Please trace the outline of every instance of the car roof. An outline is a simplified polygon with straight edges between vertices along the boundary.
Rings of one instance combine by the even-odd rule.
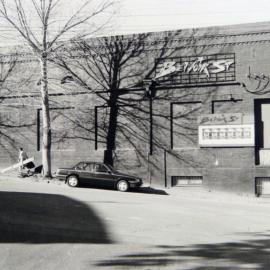
[[[95,164],[100,164],[107,165],[101,162],[89,161],[81,161],[76,164],[82,163]]]

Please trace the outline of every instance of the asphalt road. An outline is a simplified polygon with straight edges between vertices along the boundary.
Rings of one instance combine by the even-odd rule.
[[[204,192],[197,190],[169,190],[165,191],[154,189],[144,188],[139,192],[122,193],[117,191],[85,188],[70,188],[65,185],[54,182],[47,183],[28,180],[0,177],[0,269],[6,270],[63,269],[68,270],[117,269],[163,269],[224,270],[247,269],[270,270],[270,198],[256,198]]]

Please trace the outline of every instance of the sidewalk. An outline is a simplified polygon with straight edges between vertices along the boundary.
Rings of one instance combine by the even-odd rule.
[[[191,198],[199,200],[206,200],[206,199],[217,203],[220,202],[227,202],[229,203],[233,201],[234,203],[238,203],[265,204],[270,204],[270,196],[262,196],[258,197],[253,194],[247,194],[239,193],[227,192],[208,190],[202,187],[173,187],[175,188],[170,188],[166,189],[166,192],[172,197]]]
[[[142,193],[147,193],[169,195],[167,196],[173,200],[179,198],[184,198],[197,200],[201,201],[206,200],[214,202],[229,202],[234,201],[235,203],[270,204],[270,196],[255,197],[255,194],[249,194],[233,193],[217,191],[211,191],[206,189],[202,187],[181,187],[165,188],[158,186],[151,185],[151,186],[147,183],[142,186]],[[5,174],[0,174],[0,181],[6,181],[11,180],[36,184],[42,183],[45,184],[53,184],[58,186],[61,185],[65,185],[65,183],[55,178],[48,180],[44,180],[40,175],[36,175],[28,177],[19,177],[17,171],[13,171]],[[136,190],[139,191],[140,189]]]
[[[19,176],[17,171],[11,171],[13,172],[5,173],[0,174],[0,183],[1,181],[10,180],[20,180],[25,181],[29,183],[29,182],[42,183],[53,183],[59,185],[64,183],[63,181],[59,181],[59,180],[55,178],[49,179],[44,180],[41,176],[37,174],[32,176],[27,177],[23,177]]]

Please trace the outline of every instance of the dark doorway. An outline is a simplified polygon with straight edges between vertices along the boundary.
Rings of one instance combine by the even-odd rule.
[[[259,99],[255,101],[255,155],[255,164],[258,165],[266,166],[270,166],[270,99]]]

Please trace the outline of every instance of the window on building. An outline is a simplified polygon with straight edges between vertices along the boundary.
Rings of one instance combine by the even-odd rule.
[[[201,186],[203,183],[203,177],[201,176],[172,176],[171,180],[172,182],[172,186]]]

